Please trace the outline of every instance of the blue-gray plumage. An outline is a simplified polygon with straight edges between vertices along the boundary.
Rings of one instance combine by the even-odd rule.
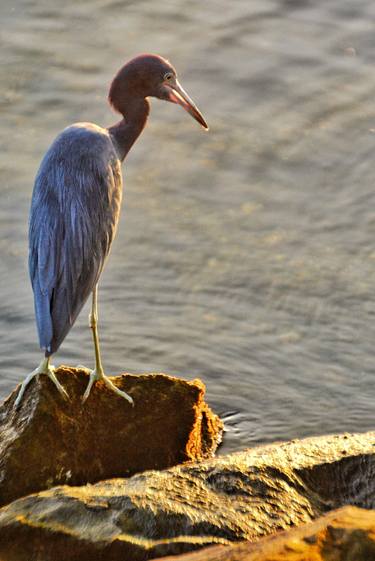
[[[29,236],[29,270],[34,293],[35,311],[39,336],[40,347],[46,350],[47,356],[56,352],[75,321],[78,315],[97,283],[110,249],[118,223],[122,194],[121,164],[108,131],[88,123],[79,123],[66,128],[56,139],[44,157],[36,178],[31,206]]]
[[[90,380],[82,400],[86,400],[95,381],[101,380],[114,392],[132,403],[132,398],[117,388],[104,373],[101,361],[97,324],[97,284],[116,232],[120,213],[122,190],[121,163],[145,126],[149,113],[148,97],[152,96],[179,104],[197,120],[204,128],[208,128],[201,114],[178,82],[175,71],[168,61],[156,55],[142,55],[133,59],[120,70],[112,82],[109,94],[109,100],[114,109],[123,114],[123,119],[108,129],[89,123],[77,123],[65,129],[54,141],[44,157],[36,177],[31,206],[29,232],[29,267],[34,296],[35,312],[40,344],[45,356],[38,367],[28,375],[22,384],[15,405],[19,405],[28,383],[38,374],[47,374],[64,398],[68,395],[57,379],[49,359],[58,349],[71,328],[89,296],[93,295],[90,319],[95,351],[95,369],[90,372]]]

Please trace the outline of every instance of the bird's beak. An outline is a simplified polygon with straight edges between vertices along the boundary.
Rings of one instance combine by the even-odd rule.
[[[167,92],[167,100],[174,103],[178,104],[184,108],[205,130],[210,130],[205,120],[195,104],[182,87],[176,78],[173,82],[165,83],[165,89]]]

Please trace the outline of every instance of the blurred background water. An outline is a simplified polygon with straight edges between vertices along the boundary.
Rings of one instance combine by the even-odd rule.
[[[200,107],[212,130],[207,134],[179,107],[154,100],[149,124],[124,164],[125,194],[120,229],[100,285],[100,322],[103,356],[107,373],[161,371],[193,379],[199,376],[206,382],[208,403],[226,420],[225,452],[258,443],[337,431],[362,431],[373,428],[374,405],[375,279],[375,81],[374,2],[345,0],[188,0],[91,0],[58,2],[47,0],[2,0],[0,7],[0,178],[0,398],[4,398],[40,360],[27,267],[27,219],[34,177],[42,156],[58,131],[75,121],[92,121],[105,126],[118,119],[105,103],[111,77],[124,62],[139,52],[156,52],[170,59],[178,70],[182,84]],[[87,306],[53,362],[94,364]]]

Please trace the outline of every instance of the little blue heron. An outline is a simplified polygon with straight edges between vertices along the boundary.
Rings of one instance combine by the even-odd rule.
[[[130,396],[116,387],[104,373],[101,360],[97,324],[97,285],[118,226],[122,194],[121,163],[145,126],[150,111],[149,96],[179,104],[207,130],[207,124],[196,106],[178,82],[176,72],[172,65],[161,56],[146,54],[136,57],[122,67],[112,81],[108,96],[111,106],[124,117],[119,122],[106,129],[91,123],[76,123],[65,129],[54,141],[44,157],[37,174],[32,197],[29,228],[29,271],[34,294],[34,303],[40,346],[45,353],[41,363],[22,383],[15,405],[19,405],[28,383],[39,374],[47,375],[65,399],[69,396],[56,377],[50,358],[57,351],[73,325],[88,298],[92,293],[92,307],[88,322],[92,330],[95,354],[95,369],[91,371],[88,385],[82,400],[87,400],[94,382],[100,380],[118,395],[133,403]]]

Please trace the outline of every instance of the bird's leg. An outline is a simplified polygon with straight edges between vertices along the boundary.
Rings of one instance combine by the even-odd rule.
[[[133,405],[134,403],[132,398],[125,392],[119,390],[105,374],[102,366],[98,332],[97,325],[98,321],[97,306],[97,284],[93,290],[92,307],[89,317],[89,325],[92,330],[95,355],[95,369],[90,374],[90,379],[82,400],[85,402],[89,395],[94,382],[101,381],[116,394],[128,400]]]
[[[54,384],[64,399],[70,399],[66,391],[60,383],[57,378],[55,374],[55,367],[49,364],[50,362],[50,356],[43,358],[39,366],[26,377],[22,384],[15,402],[15,407],[17,408],[21,401],[26,389],[28,385],[34,377],[40,374],[48,375],[48,377]]]
[[[97,302],[97,284],[93,291],[92,304],[92,308],[91,313],[89,317],[89,323],[92,330],[94,344],[95,360],[95,370],[99,376],[104,375],[104,371],[102,366],[99,340],[97,324],[98,323]]]

